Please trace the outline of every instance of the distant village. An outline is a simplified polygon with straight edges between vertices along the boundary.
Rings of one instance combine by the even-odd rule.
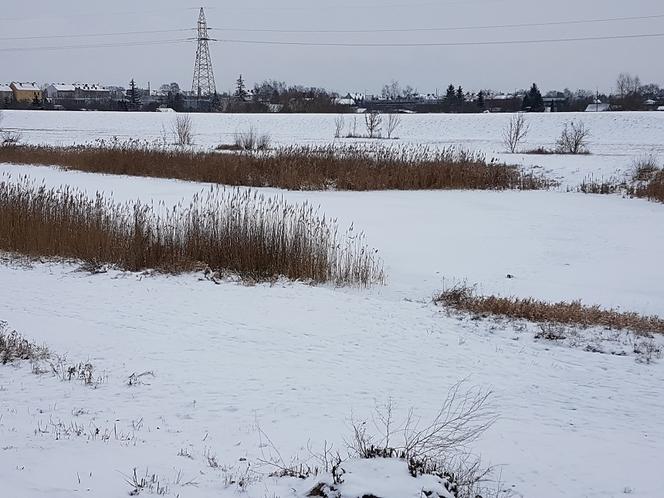
[[[490,91],[466,92],[461,86],[449,85],[443,93],[421,93],[409,86],[403,87],[395,81],[385,85],[379,95],[351,92],[340,94],[320,88],[289,85],[283,82],[268,80],[248,88],[242,76],[237,79],[234,91],[203,96],[198,93],[181,89],[177,83],[164,84],[154,89],[148,84],[142,88],[132,79],[127,87],[107,86],[95,83],[53,83],[40,85],[34,82],[14,82],[0,85],[0,108],[15,109],[125,111],[162,112],[208,112],[263,113],[296,112],[336,113],[359,112],[411,113],[461,113],[530,111],[535,112],[603,112],[623,110],[638,111],[664,111],[664,90],[657,84],[642,85],[638,77],[622,73],[615,82],[616,90],[609,95],[585,90],[572,91],[567,89],[542,93],[535,83],[528,89],[505,93]]]

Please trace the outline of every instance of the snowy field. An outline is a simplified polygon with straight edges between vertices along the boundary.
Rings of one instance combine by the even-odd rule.
[[[9,326],[75,361],[93,362],[102,381],[96,388],[31,374],[29,365],[0,367],[0,497],[128,496],[127,474],[157,474],[172,497],[302,497],[315,483],[264,477],[275,469],[260,461],[272,458],[309,460],[328,443],[343,452],[352,431],[350,419],[371,419],[375,406],[392,401],[400,418],[412,408],[424,421],[433,417],[450,387],[459,381],[494,391],[490,403],[499,420],[470,449],[488,465],[496,465],[506,496],[536,498],[633,496],[655,498],[664,497],[664,477],[659,470],[664,449],[664,359],[645,364],[633,354],[635,338],[625,334],[581,332],[576,345],[534,340],[534,329],[496,321],[460,319],[431,304],[432,295],[446,285],[464,280],[486,293],[583,302],[664,316],[664,205],[627,198],[566,193],[564,188],[548,192],[288,192],[263,188],[267,195],[282,195],[292,202],[310,201],[345,227],[353,223],[381,253],[387,275],[387,285],[365,290],[285,283],[248,286],[230,282],[215,285],[195,274],[172,277],[114,272],[92,275],[77,270],[77,266],[45,262],[28,265],[5,259],[0,266],[0,316]],[[551,145],[566,120],[582,118],[592,132],[589,157],[502,156],[500,132],[508,118],[503,115],[403,116],[402,142],[465,146],[508,160],[540,165],[571,185],[587,176],[624,175],[634,158],[647,153],[664,153],[664,113],[592,115],[529,115],[531,130],[527,146]],[[4,126],[21,131],[29,143],[83,143],[113,136],[158,139],[174,117],[160,114],[6,112]],[[91,194],[99,190],[119,200],[163,201],[167,206],[188,200],[207,185],[186,182],[68,172],[52,168],[2,164],[0,181],[16,181],[24,175],[50,186],[71,185]],[[232,141],[233,132],[253,125],[279,143],[330,143],[334,132],[333,116],[256,116],[194,115],[197,144],[204,147]],[[386,466],[357,462],[348,465],[347,496],[371,492],[382,498],[419,497],[423,485]],[[247,474],[253,482],[243,494],[225,481]],[[131,373],[153,372],[139,385],[127,386]]]

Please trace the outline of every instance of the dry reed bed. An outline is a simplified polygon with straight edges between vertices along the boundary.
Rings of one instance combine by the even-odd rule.
[[[53,165],[88,172],[177,179],[237,186],[274,187],[296,190],[325,190],[329,189],[363,191],[374,190],[465,189],[499,190],[508,189],[532,190],[549,188],[555,183],[540,175],[523,171],[518,167],[485,160],[486,156],[449,147],[443,150],[432,150],[425,147],[402,147],[392,148],[352,146],[302,146],[284,147],[269,151],[232,153],[206,152],[160,147],[137,141],[123,143],[98,141],[94,146],[76,146],[63,148],[46,146],[22,146],[0,147],[0,162],[23,164]]]
[[[598,306],[585,306],[579,301],[550,303],[529,298],[486,296],[478,296],[473,289],[465,286],[457,286],[443,292],[434,299],[435,302],[459,311],[482,315],[491,315],[516,319],[521,319],[539,323],[552,323],[571,326],[590,327],[600,327],[619,330],[629,330],[638,334],[648,335],[654,333],[664,334],[664,319],[657,316],[642,316],[636,313],[626,312],[621,312],[611,309],[603,309]]]
[[[664,203],[664,169],[660,169],[652,173],[652,174],[648,179],[631,190],[631,194],[637,197],[646,198],[652,201],[656,201]]]
[[[14,182],[8,178],[0,183],[0,250],[26,255],[75,259],[95,265],[108,264],[130,271],[153,269],[166,272],[179,272],[203,268],[222,273],[234,273],[250,279],[265,280],[279,277],[321,283],[368,286],[383,280],[382,264],[375,251],[365,246],[363,234],[351,231],[340,235],[335,221],[321,217],[310,204],[292,205],[279,198],[268,198],[248,190],[212,188],[194,197],[190,205],[172,207],[147,205],[139,202],[118,204],[97,194],[95,200],[72,188],[48,189],[24,179]]]

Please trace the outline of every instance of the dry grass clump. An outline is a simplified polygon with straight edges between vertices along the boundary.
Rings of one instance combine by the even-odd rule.
[[[40,346],[33,342],[27,340],[15,331],[9,331],[6,322],[0,321],[0,365],[22,360],[32,360],[36,361],[45,359],[50,356],[49,350],[44,346]]]
[[[238,274],[254,280],[265,280],[281,277],[318,283],[331,282],[340,285],[370,285],[383,280],[382,264],[374,251],[365,246],[363,235],[349,232],[340,237],[335,221],[320,217],[315,209],[307,204],[293,206],[282,199],[268,198],[248,190],[213,188],[195,197],[189,206],[178,206],[168,210],[163,205],[153,206],[139,202],[118,204],[97,194],[93,200],[73,188],[47,189],[24,180],[17,183],[0,181],[0,249],[25,255],[76,259],[93,265],[108,264],[130,271],[153,269],[168,272],[178,272],[205,268],[213,272]]]
[[[598,306],[585,306],[579,301],[550,303],[529,298],[525,298],[489,296],[478,296],[473,289],[463,285],[459,285],[443,292],[433,300],[437,303],[447,306],[459,311],[482,315],[491,315],[531,321],[541,323],[553,323],[584,327],[601,327],[620,330],[629,330],[636,333],[645,335],[653,333],[664,334],[664,319],[657,316],[642,316],[636,313],[626,312],[620,312],[613,309],[603,309]]]
[[[660,202],[664,202],[664,168],[659,168],[657,157],[653,155],[649,155],[637,159],[634,164],[632,177],[633,185],[630,190],[630,194],[638,197]]]
[[[22,146],[0,147],[0,162],[51,165],[89,172],[178,179],[236,186],[275,187],[296,190],[358,190],[476,189],[489,190],[518,189],[528,190],[548,188],[556,184],[541,175],[522,171],[519,167],[488,161],[483,154],[469,152],[452,147],[441,150],[407,146],[392,148],[352,146],[304,146],[282,147],[270,151],[214,152],[198,152],[164,147],[160,148],[141,142],[98,141],[95,146],[79,146],[62,148],[47,146]],[[249,148],[232,145],[234,149]]]

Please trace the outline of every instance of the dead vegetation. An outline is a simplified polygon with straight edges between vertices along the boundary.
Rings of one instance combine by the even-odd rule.
[[[15,331],[9,331],[6,322],[0,321],[0,364],[6,364],[24,360],[37,361],[44,360],[50,357],[50,352],[46,346],[41,346],[24,338]]]
[[[535,173],[487,159],[485,155],[452,147],[438,150],[421,147],[303,146],[283,147],[268,151],[255,150],[263,147],[265,141],[253,134],[253,138],[238,138],[239,143],[228,147],[241,152],[198,152],[177,148],[159,147],[141,142],[98,141],[94,146],[57,147],[28,145],[0,147],[0,163],[51,165],[88,172],[177,179],[237,186],[276,187],[294,190],[326,190],[331,189],[360,191],[381,190],[456,189],[489,190],[520,189],[525,190],[544,189],[554,186],[555,182]]]
[[[129,271],[155,270],[172,273],[203,270],[212,277],[232,273],[257,282],[281,277],[318,283],[366,286],[383,281],[382,264],[375,251],[365,246],[363,234],[354,232],[353,227],[341,236],[335,221],[320,216],[310,204],[292,205],[282,199],[265,197],[249,190],[213,188],[194,197],[189,206],[178,206],[171,209],[139,203],[117,204],[99,194],[93,199],[72,188],[48,189],[23,180],[17,183],[0,181],[0,249],[27,256],[72,259],[85,262],[95,268],[107,264]]]
[[[630,190],[630,194],[636,197],[649,199],[650,201],[664,202],[664,167],[659,167],[659,162],[657,157],[653,155],[647,155],[636,160],[633,166],[632,173],[632,186]]]
[[[664,319],[657,316],[643,316],[636,313],[622,312],[612,309],[604,309],[598,306],[586,306],[579,301],[551,303],[530,298],[525,298],[492,296],[481,296],[476,294],[475,289],[464,285],[456,285],[435,297],[435,302],[461,312],[465,312],[481,316],[494,316],[531,321],[537,323],[547,323],[560,324],[581,327],[599,327],[615,330],[627,330],[637,334],[647,336],[651,334],[664,334]]]

